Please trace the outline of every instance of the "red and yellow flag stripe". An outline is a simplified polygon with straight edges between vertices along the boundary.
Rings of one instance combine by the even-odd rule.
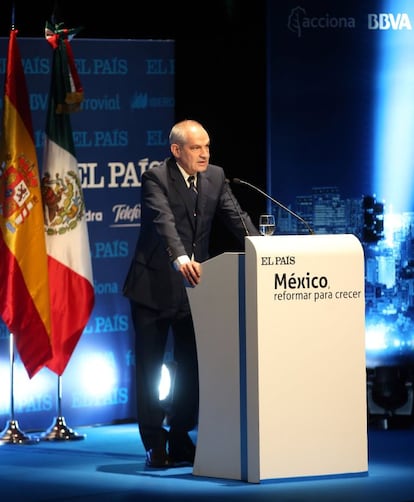
[[[33,133],[28,93],[17,38],[17,30],[11,30],[9,42],[5,83],[2,132],[0,147],[0,283],[0,314],[5,324],[13,335],[19,355],[30,377],[43,367],[52,356],[50,339],[51,329],[47,255],[45,237],[44,218],[38,165]]]

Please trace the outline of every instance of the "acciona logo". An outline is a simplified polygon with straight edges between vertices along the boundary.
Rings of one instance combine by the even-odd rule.
[[[287,26],[290,31],[296,34],[299,38],[302,37],[305,31],[316,30],[347,30],[355,28],[355,18],[351,17],[333,15],[329,13],[326,13],[322,16],[309,16],[303,7],[297,6],[290,11]]]
[[[371,30],[412,30],[410,19],[407,13],[399,13],[395,14],[391,13],[368,13],[368,29]]]

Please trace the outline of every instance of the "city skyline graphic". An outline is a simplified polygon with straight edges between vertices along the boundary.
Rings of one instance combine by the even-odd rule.
[[[414,212],[394,213],[383,203],[377,201],[375,195],[368,195],[352,198],[343,198],[339,188],[334,186],[321,186],[312,188],[309,194],[295,196],[294,207],[286,206],[306,221],[316,234],[354,234],[360,241],[364,251],[365,278],[366,328],[366,347],[367,367],[371,368],[386,364],[411,364],[414,360]],[[308,229],[300,220],[279,206],[273,206],[272,211],[276,218],[276,235],[308,234]]]

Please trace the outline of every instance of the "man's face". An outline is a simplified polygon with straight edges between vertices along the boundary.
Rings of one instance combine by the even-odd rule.
[[[210,157],[210,140],[208,135],[205,130],[196,127],[192,127],[187,134],[187,140],[185,144],[171,144],[171,150],[177,162],[189,175],[205,171],[208,165]]]

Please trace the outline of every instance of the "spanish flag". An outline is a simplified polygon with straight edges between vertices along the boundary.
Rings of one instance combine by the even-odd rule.
[[[44,218],[38,167],[27,88],[17,38],[18,30],[12,29],[9,40],[5,80],[2,132],[0,143],[0,286],[0,315],[13,337],[17,350],[30,378],[38,372],[52,356],[51,343],[51,326],[48,275],[48,264],[45,239]]]
[[[94,294],[91,259],[85,207],[70,118],[70,113],[79,110],[83,97],[83,92],[77,73],[70,42],[75,31],[66,29],[61,24],[53,25],[46,23],[45,37],[53,49],[51,80],[47,117],[42,176],[42,189],[45,212],[46,243],[49,262],[49,278],[51,305],[53,358],[47,363],[47,367],[59,375],[63,373],[90,317],[94,304]]]

